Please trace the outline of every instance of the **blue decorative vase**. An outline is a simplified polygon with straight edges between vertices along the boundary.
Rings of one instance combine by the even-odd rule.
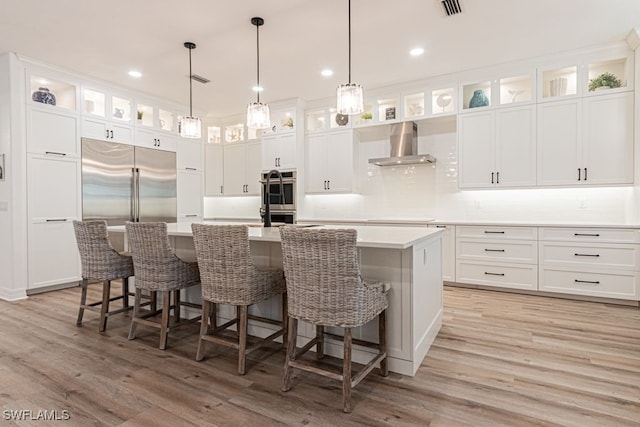
[[[483,90],[475,90],[473,95],[469,103],[469,108],[483,107],[489,105],[489,101],[488,97],[484,94]]]
[[[33,101],[51,105],[56,105],[56,99],[54,94],[50,92],[48,88],[44,87],[40,87],[37,91],[32,94],[32,99]]]

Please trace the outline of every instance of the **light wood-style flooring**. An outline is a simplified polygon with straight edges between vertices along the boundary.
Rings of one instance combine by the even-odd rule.
[[[204,361],[195,362],[197,323],[171,332],[167,351],[158,350],[158,331],[140,327],[137,340],[128,341],[129,314],[110,317],[106,333],[99,335],[97,315],[87,311],[83,328],[75,325],[80,288],[74,288],[36,295],[20,302],[0,302],[0,425],[49,425],[42,421],[16,422],[3,419],[5,410],[69,410],[70,419],[54,425],[75,426],[107,425],[112,426],[258,426],[281,425],[306,426],[529,426],[640,426],[640,308],[471,289],[446,287],[445,292],[445,315],[442,329],[415,378],[392,373],[386,379],[373,372],[353,392],[353,413],[342,413],[340,382],[297,371],[291,392],[280,392],[285,352],[278,346],[250,355],[245,376],[236,375],[236,352],[209,346]],[[90,295],[99,298],[96,286]]]

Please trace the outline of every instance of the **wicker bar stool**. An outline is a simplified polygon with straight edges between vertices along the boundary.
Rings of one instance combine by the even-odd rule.
[[[246,355],[272,341],[279,336],[283,336],[283,345],[286,345],[287,323],[287,311],[286,286],[282,269],[259,270],[252,261],[248,236],[248,227],[244,225],[206,225],[193,223],[192,228],[197,258],[201,275],[203,311],[196,360],[201,361],[204,355],[204,345],[207,341],[238,349],[238,374],[245,375]],[[282,294],[282,321],[247,314],[249,306],[269,299]],[[248,331],[248,319],[278,325],[279,329],[267,337],[250,346],[247,345]],[[220,326],[216,324],[216,304],[228,304],[236,307],[236,317]],[[232,325],[237,325],[236,332],[232,337],[220,334]]]
[[[199,284],[199,273],[197,263],[184,261],[177,257],[168,239],[166,223],[160,222],[135,223],[126,222],[126,233],[129,249],[132,255],[135,274],[135,288],[136,286],[134,309],[129,335],[130,340],[134,339],[137,325],[142,324],[160,329],[160,338],[159,349],[166,350],[169,328],[170,311],[173,310],[175,324],[180,322],[180,309],[182,305],[200,308],[200,305],[192,304],[180,301],[180,289]],[[162,309],[157,311],[153,305],[150,311],[143,313],[141,309],[142,290],[146,290],[152,293],[161,291],[162,297]],[[161,319],[159,323],[148,319],[161,313]],[[199,316],[188,321],[193,322],[200,320]],[[175,296],[173,306],[171,302],[171,293]]]
[[[82,266],[81,297],[77,321],[77,325],[81,327],[85,310],[100,312],[99,332],[105,332],[108,317],[132,309],[129,305],[129,285],[128,278],[134,275],[133,263],[130,254],[120,253],[113,249],[108,239],[107,226],[106,222],[98,220],[80,221],[75,220],[73,224]],[[96,280],[103,284],[102,299],[96,302],[86,303],[89,280]],[[111,298],[111,280],[122,279],[122,295]],[[122,299],[123,305],[121,309],[109,310],[110,302]]]
[[[284,226],[280,230],[288,297],[289,333],[282,391],[290,390],[294,368],[320,374],[343,382],[343,412],[351,413],[351,391],[379,362],[381,375],[388,376],[385,330],[385,314],[388,303],[388,290],[383,283],[369,284],[362,279],[358,266],[356,243],[357,231],[352,229],[330,230],[311,230]],[[343,340],[344,350],[342,374],[299,360],[301,356],[315,345],[317,358],[322,358],[324,354],[324,336]],[[374,348],[378,351],[374,358],[356,374],[352,376],[351,355],[352,343]],[[379,343],[372,343],[352,338],[352,328],[362,325],[378,317]],[[296,351],[298,319],[316,325],[316,337],[300,349]],[[344,337],[325,332],[325,326],[344,327]]]

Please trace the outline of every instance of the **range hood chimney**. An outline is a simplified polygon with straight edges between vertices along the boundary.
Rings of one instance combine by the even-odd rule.
[[[436,162],[435,158],[428,154],[418,155],[417,128],[416,122],[403,122],[391,125],[390,132],[390,157],[369,159],[369,164],[375,164],[379,166],[405,165],[420,164],[432,164]]]

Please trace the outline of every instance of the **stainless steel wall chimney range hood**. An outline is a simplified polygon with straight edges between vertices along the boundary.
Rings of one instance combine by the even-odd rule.
[[[424,164],[433,164],[437,161],[432,155],[426,154],[421,155],[417,154],[418,149],[417,132],[417,124],[414,122],[404,122],[391,125],[390,132],[390,157],[369,159],[369,164],[375,164],[379,166],[405,165]]]

